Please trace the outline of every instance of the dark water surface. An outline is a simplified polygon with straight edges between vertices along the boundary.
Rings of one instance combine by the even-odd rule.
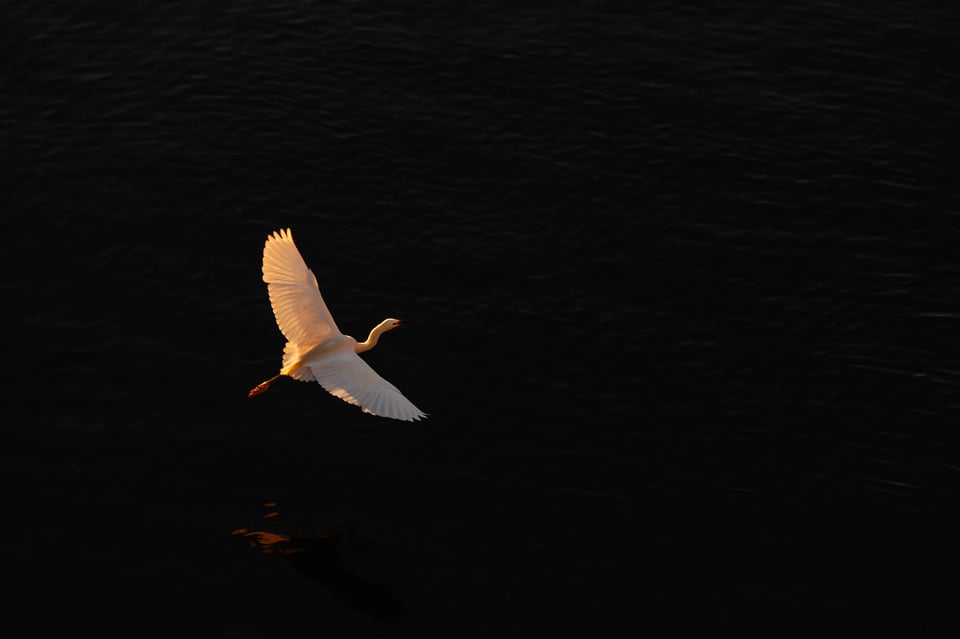
[[[944,620],[956,595],[954,564],[960,362],[960,217],[945,138],[959,113],[944,97],[959,75],[945,63],[959,27],[956,12],[933,12],[909,2],[745,4],[724,11],[669,3],[568,2],[524,9],[514,3],[368,2],[84,2],[2,3],[0,145],[3,163],[7,433],[2,451],[8,586],[36,629],[87,629],[128,636],[156,633],[462,636],[476,630],[624,629],[637,634],[663,628],[760,629],[771,637],[793,629],[924,628]],[[373,418],[308,384],[288,382],[251,401],[246,390],[277,371],[283,347],[259,272],[266,234],[289,225],[342,330],[359,337],[387,315],[412,320],[365,357],[431,417],[415,425]]]

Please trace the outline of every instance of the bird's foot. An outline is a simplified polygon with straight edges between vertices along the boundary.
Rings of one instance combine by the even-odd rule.
[[[269,389],[270,385],[268,384],[259,384],[249,391],[248,397],[254,397],[261,394],[265,392]]]

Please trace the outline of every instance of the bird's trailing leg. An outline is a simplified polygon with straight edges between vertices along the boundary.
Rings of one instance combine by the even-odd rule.
[[[283,376],[279,374],[259,384],[249,391],[248,397],[254,397],[263,393],[267,391],[272,383]]]

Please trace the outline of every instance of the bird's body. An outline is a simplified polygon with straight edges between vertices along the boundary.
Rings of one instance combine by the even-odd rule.
[[[272,233],[265,242],[263,260],[263,280],[267,283],[271,304],[278,326],[287,339],[280,373],[253,388],[248,395],[252,397],[264,393],[273,381],[284,376],[303,381],[316,381],[331,394],[360,407],[365,413],[413,422],[427,416],[414,405],[394,386],[378,375],[358,354],[374,347],[383,333],[401,325],[401,321],[389,317],[372,329],[367,339],[362,343],[339,331],[322,297],[315,276],[306,265],[293,241],[290,229]]]

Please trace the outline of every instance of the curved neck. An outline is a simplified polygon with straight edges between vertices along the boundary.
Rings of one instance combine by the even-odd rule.
[[[372,349],[377,343],[380,336],[387,330],[388,322],[382,322],[376,326],[371,330],[367,339],[363,342],[357,342],[355,349],[355,353],[361,353]]]

